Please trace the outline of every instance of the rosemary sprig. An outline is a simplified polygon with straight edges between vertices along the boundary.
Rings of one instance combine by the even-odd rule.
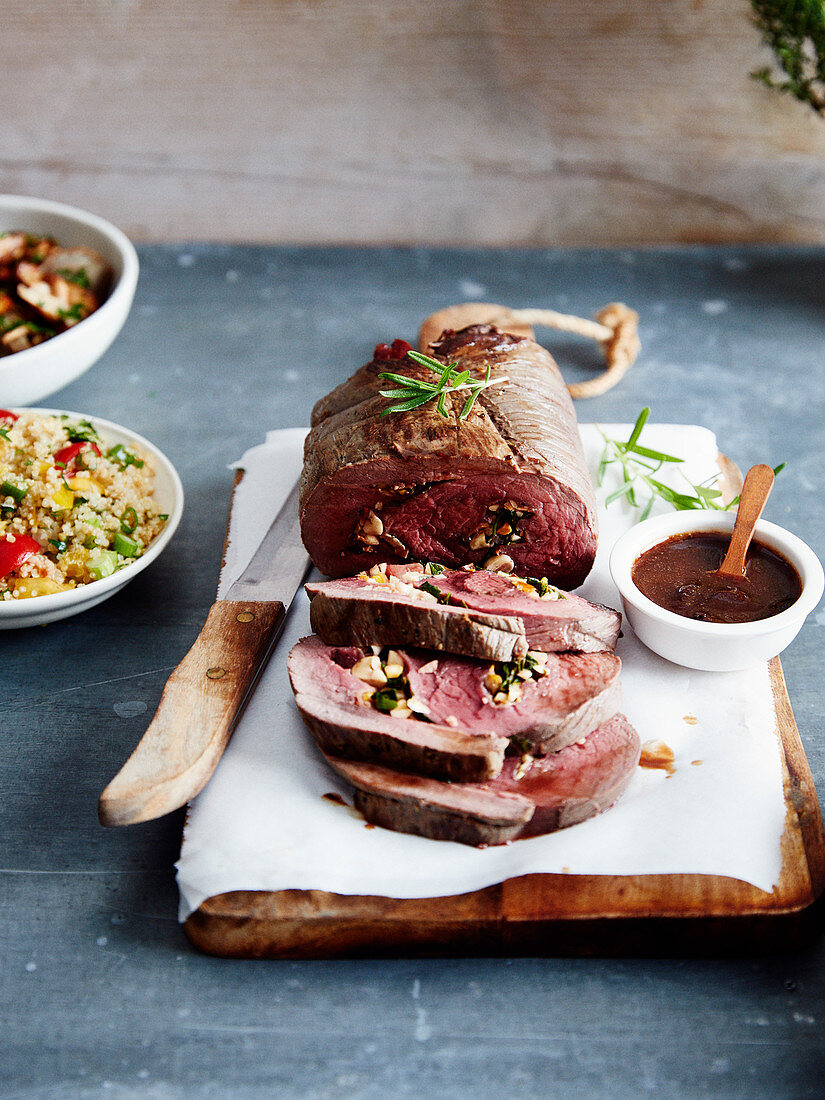
[[[722,500],[723,494],[715,485],[721,475],[716,474],[696,485],[685,476],[688,491],[678,491],[665,484],[655,476],[665,465],[682,463],[684,459],[641,445],[638,441],[651,410],[646,406],[639,415],[627,441],[614,440],[601,433],[605,443],[597,472],[597,484],[601,487],[606,469],[616,463],[620,464],[623,484],[604,499],[606,506],[619,499],[625,498],[631,507],[643,509],[639,520],[647,518],[657,497],[669,503],[677,510],[711,509],[725,511],[733,508],[739,503],[739,495],[726,503]],[[784,467],[784,462],[773,469],[777,475]],[[647,489],[646,500],[641,494]]]
[[[435,399],[437,412],[445,419],[449,417],[445,403],[445,394],[468,390],[468,395],[459,415],[458,420],[466,419],[474,405],[480,392],[492,386],[508,382],[507,376],[490,381],[491,365],[487,367],[484,380],[470,380],[470,370],[458,371],[456,361],[446,365],[431,357],[415,351],[408,351],[408,357],[438,375],[438,382],[434,383],[391,372],[382,372],[378,377],[395,383],[397,388],[379,391],[381,396],[398,402],[381,413],[382,417],[398,412],[409,411]]]

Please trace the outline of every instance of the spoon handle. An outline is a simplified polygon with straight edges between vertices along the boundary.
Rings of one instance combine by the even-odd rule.
[[[755,526],[761,515],[773,485],[774,475],[772,468],[764,463],[750,468],[745,477],[733,531],[729,547],[722,563],[717,572],[727,576],[741,577],[744,573],[746,556],[753,535]]]

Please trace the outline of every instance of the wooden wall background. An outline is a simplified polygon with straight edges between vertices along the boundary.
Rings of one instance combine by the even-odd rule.
[[[233,241],[571,245],[693,241],[825,241],[825,118],[749,80],[748,72],[768,60],[742,0],[226,0],[0,0],[2,135],[0,139],[0,190],[62,199],[107,215],[138,241],[202,239]]]

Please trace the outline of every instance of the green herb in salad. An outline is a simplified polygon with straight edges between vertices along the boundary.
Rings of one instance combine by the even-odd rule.
[[[119,517],[121,530],[124,534],[131,535],[137,527],[139,523],[139,518],[136,510],[133,506],[129,505],[124,510]]]
[[[28,486],[21,486],[9,481],[5,480],[0,485],[0,498],[11,497],[17,505],[26,497],[28,490]]]
[[[81,419],[81,420],[68,424],[66,429],[67,439],[71,442],[93,442],[99,440],[99,434],[88,419]],[[64,414],[60,419],[69,420],[68,416]]]
[[[144,467],[144,460],[139,458],[122,444],[118,443],[107,450],[106,457],[113,461],[123,469],[133,464],[138,469]]]

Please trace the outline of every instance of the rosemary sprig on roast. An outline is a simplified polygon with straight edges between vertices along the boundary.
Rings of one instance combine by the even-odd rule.
[[[414,351],[408,351],[408,358],[438,375],[438,383],[390,372],[381,372],[378,377],[395,383],[397,388],[379,391],[381,396],[397,402],[381,413],[382,417],[395,412],[409,411],[435,399],[437,412],[445,419],[449,418],[445,402],[446,394],[466,391],[468,395],[458,416],[459,421],[466,419],[474,405],[480,392],[487,388],[507,382],[507,377],[490,380],[491,366],[487,366],[484,380],[471,380],[470,370],[458,371],[456,361],[445,364],[427,355]]]
[[[739,503],[739,495],[725,503],[722,491],[714,487],[721,475],[717,474],[696,485],[685,476],[688,491],[677,491],[654,477],[665,465],[682,463],[684,459],[641,445],[638,440],[651,410],[646,406],[639,415],[627,441],[618,441],[601,433],[605,443],[597,473],[597,484],[601,486],[608,466],[618,463],[621,469],[623,484],[604,499],[606,506],[623,497],[632,508],[643,508],[639,520],[647,518],[657,497],[671,504],[675,510],[730,510]],[[773,469],[777,475],[784,467],[784,462]]]

